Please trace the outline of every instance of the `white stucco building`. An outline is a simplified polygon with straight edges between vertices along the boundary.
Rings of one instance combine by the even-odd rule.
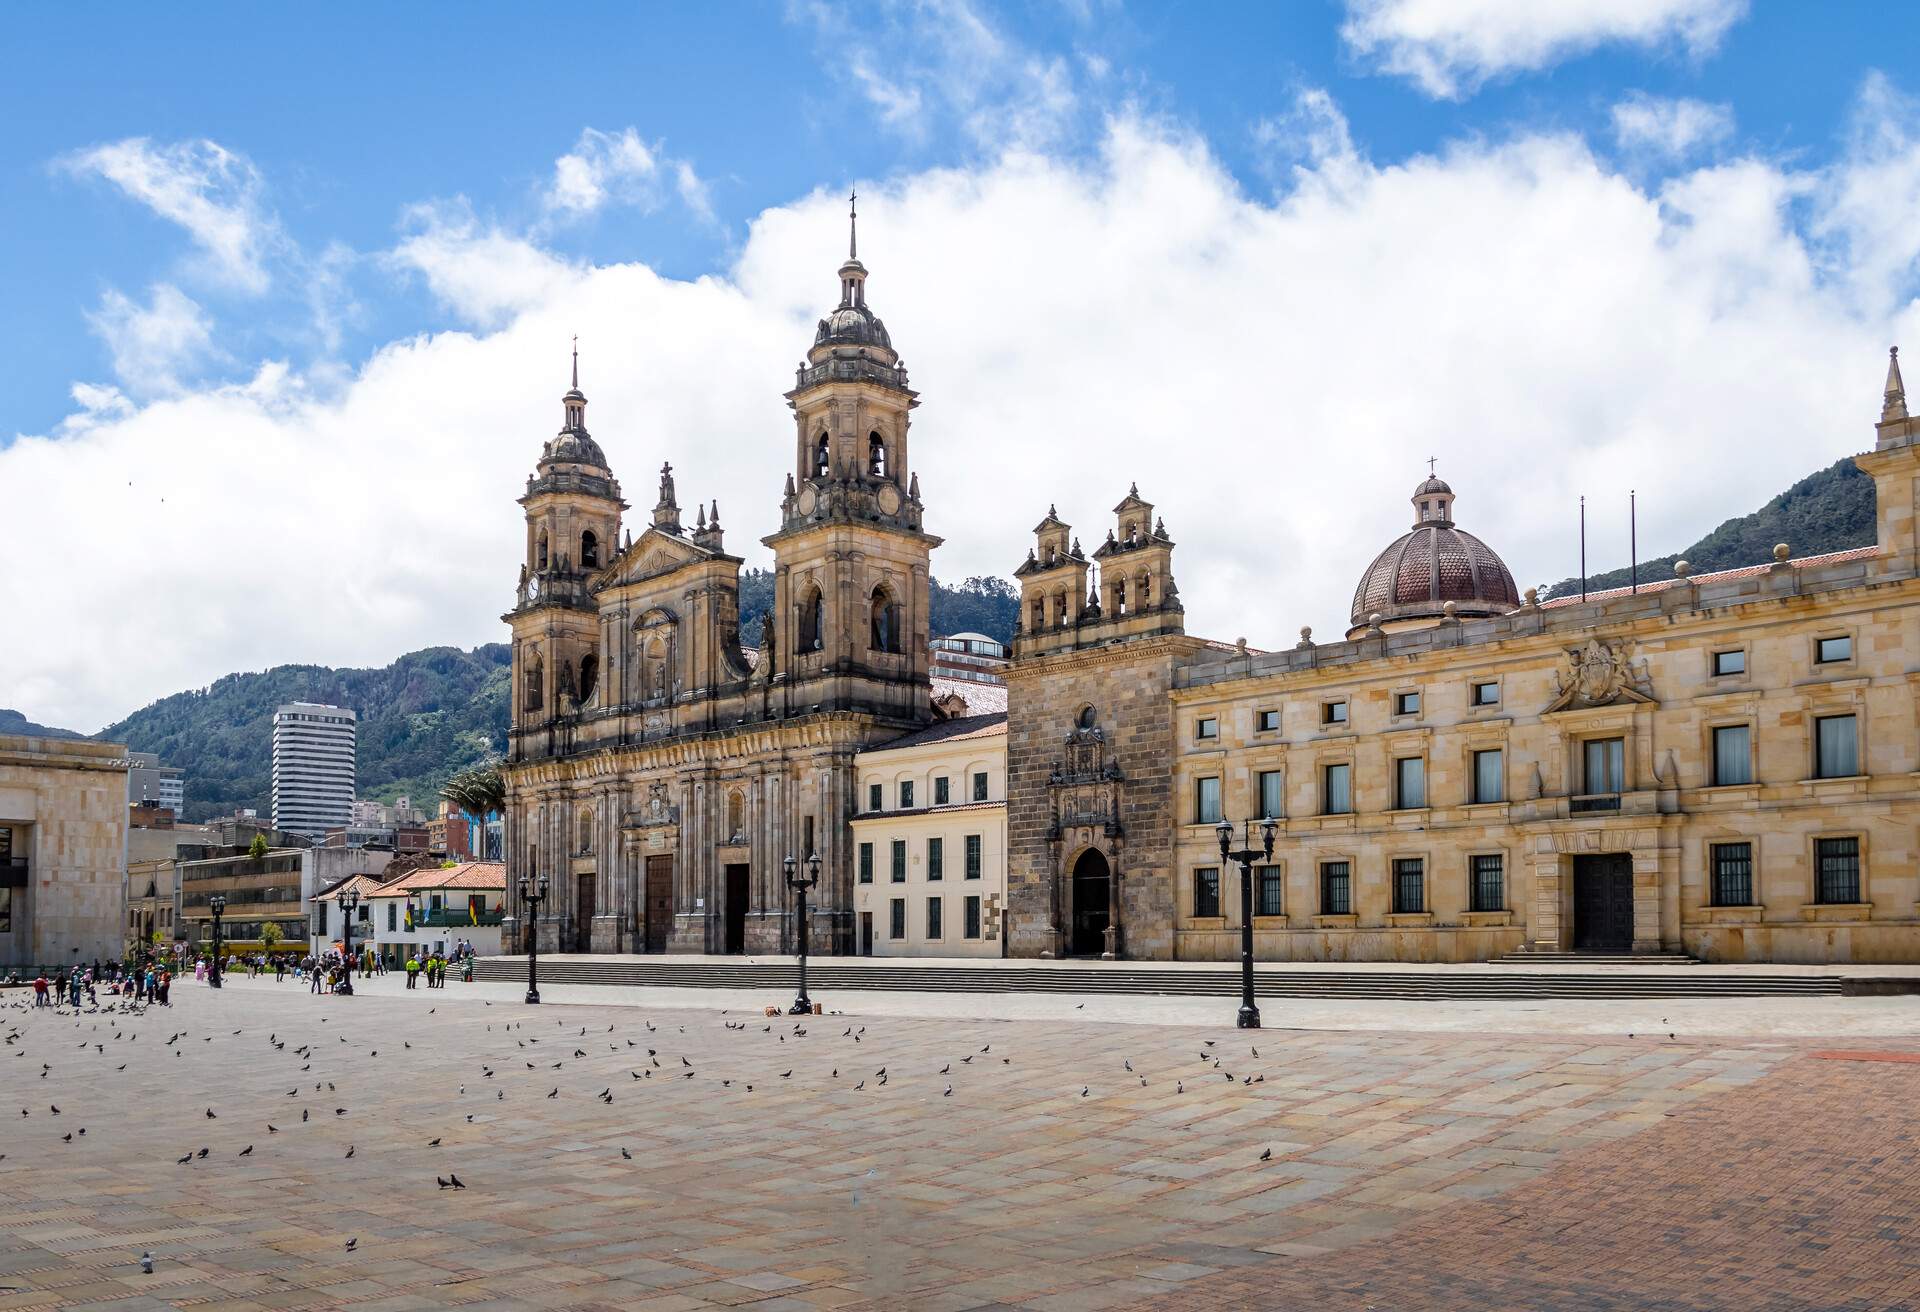
[[[471,862],[411,871],[384,883],[364,876],[342,886],[357,891],[360,901],[353,928],[356,949],[371,942],[390,968],[403,964],[410,952],[449,951],[462,940],[472,944],[480,955],[495,955],[501,951],[500,927],[506,890],[505,864],[494,862]],[[342,919],[336,890],[314,898],[314,947],[322,952],[342,942]]]

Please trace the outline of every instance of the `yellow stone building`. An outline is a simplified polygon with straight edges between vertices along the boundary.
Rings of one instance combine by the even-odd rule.
[[[1478,961],[1512,952],[1683,953],[1712,961],[1920,961],[1920,422],[1909,417],[1896,357],[1891,364],[1874,449],[1855,459],[1877,484],[1877,546],[1796,560],[1783,544],[1771,565],[1670,579],[1564,601],[1519,597],[1498,555],[1455,525],[1452,488],[1431,476],[1414,491],[1414,527],[1364,571],[1345,640],[1266,654],[1185,637],[1172,580],[1171,545],[1133,495],[1116,510],[1121,525],[1090,562],[1051,512],[1020,575],[1023,612],[1009,682],[1010,944],[1015,955],[1098,954],[1161,959],[1229,959],[1239,953],[1240,869],[1222,862],[1216,825],[1278,820],[1275,856],[1252,879],[1256,955],[1263,960]]]
[[[0,975],[16,969],[64,968],[118,958],[122,950],[128,834],[127,773],[129,763],[125,746],[89,740],[0,735]]]
[[[663,467],[652,515],[637,536],[622,527],[627,505],[604,452],[588,432],[577,362],[559,433],[547,443],[525,490],[526,553],[511,625],[514,696],[506,779],[509,910],[502,941],[525,943],[526,908],[517,891],[522,875],[547,876],[551,891],[538,913],[543,951],[767,952],[791,941],[792,898],[781,879],[784,858],[822,857],[821,885],[812,896],[811,942],[821,952],[853,950],[854,860],[848,820],[855,810],[856,752],[965,710],[929,677],[929,553],[941,540],[927,532],[909,450],[910,411],[919,403],[883,323],[866,304],[866,272],[851,241],[835,308],[823,319],[786,400],[792,414],[792,460],[780,497],[781,527],[763,542],[774,551],[775,602],[757,634],[739,633],[739,558],[726,552],[717,503],[685,522],[671,467]]]

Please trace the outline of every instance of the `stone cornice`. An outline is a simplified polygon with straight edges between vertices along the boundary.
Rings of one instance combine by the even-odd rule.
[[[545,785],[589,781],[618,782],[633,774],[754,762],[796,752],[852,752],[902,731],[873,715],[854,712],[824,712],[816,715],[623,746],[611,746],[568,756],[504,763],[502,769],[509,796]]]

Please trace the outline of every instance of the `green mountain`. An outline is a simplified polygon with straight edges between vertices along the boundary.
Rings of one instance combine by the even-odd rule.
[[[15,710],[0,708],[0,735],[19,735],[77,739],[85,736],[74,731],[46,726],[27,720],[23,714]]]
[[[1019,593],[1009,581],[998,577],[974,576],[951,588],[932,578],[930,618],[933,637],[963,632],[976,632],[1009,644],[1019,607]],[[774,576],[771,570],[752,568],[741,570],[739,600],[742,641],[751,646],[757,639],[761,616],[772,607],[774,596]]]
[[[1641,561],[1637,573],[1642,582],[1671,579],[1674,562],[1687,560],[1695,574],[1767,563],[1776,544],[1788,543],[1795,558],[1871,545],[1876,541],[1876,501],[1874,481],[1848,458],[1844,458],[1798,482],[1750,515],[1728,520],[1686,550]],[[1632,581],[1630,568],[1622,567],[1591,575],[1585,580],[1588,591],[1625,587]],[[1543,595],[1542,600],[1581,592],[1581,579],[1571,578],[1553,585]]]
[[[438,788],[453,772],[504,753],[509,720],[510,647],[492,643],[469,651],[443,646],[410,653],[379,669],[336,669],[307,665],[285,665],[262,672],[227,675],[204,689],[170,695],[103,729],[96,737],[158,754],[163,762],[184,769],[187,820],[200,820],[252,806],[267,814],[270,799],[272,714],[277,706],[298,700],[346,706],[358,713],[358,795],[388,801],[404,793],[429,812],[437,802]]]

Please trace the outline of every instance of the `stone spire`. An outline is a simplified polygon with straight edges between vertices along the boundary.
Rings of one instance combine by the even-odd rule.
[[[849,197],[849,256],[838,272],[843,292],[840,308],[864,308],[864,283],[868,272],[857,257],[857,191]]]
[[[653,512],[653,524],[669,532],[679,533],[681,529],[680,513],[676,498],[674,482],[670,463],[663,463],[661,471],[659,497]]]
[[[1885,423],[1904,420],[1909,417],[1907,408],[1903,381],[1898,362],[1898,346],[1893,346],[1889,352],[1889,363],[1884,392],[1881,422]]]

